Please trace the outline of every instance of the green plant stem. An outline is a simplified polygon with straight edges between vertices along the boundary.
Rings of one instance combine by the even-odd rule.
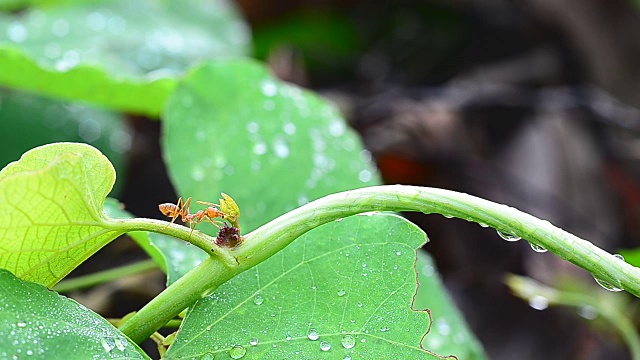
[[[139,262],[91,274],[77,277],[62,281],[55,285],[52,290],[62,293],[78,289],[86,288],[95,285],[115,280],[127,276],[151,270],[157,268],[158,266],[152,259]]]
[[[544,221],[510,207],[458,192],[432,188],[396,185],[365,188],[328,195],[285,214],[244,236],[244,243],[227,254],[234,260],[224,263],[215,258],[209,258],[169,287],[126,322],[120,329],[134,341],[140,343],[185,308],[235,275],[258,264],[281,250],[304,233],[320,225],[341,218],[368,211],[415,211],[440,214],[485,224],[505,233],[510,233],[524,238],[589,271],[599,278],[624,289],[636,296],[640,296],[640,270],[620,260],[590,243],[551,225],[548,221]]]
[[[138,218],[129,219],[127,218],[110,218],[105,220],[107,226],[112,228],[117,231],[131,232],[134,231],[147,231],[165,234],[176,238],[181,239],[198,247],[211,256],[218,257],[228,266],[232,267],[237,266],[237,262],[235,258],[231,253],[229,249],[222,248],[215,244],[215,238],[196,230],[192,231],[190,228],[180,225],[154,219]]]
[[[532,279],[514,275],[508,275],[506,279],[506,283],[516,295],[526,300],[528,300],[534,296],[542,296],[548,300],[549,305],[559,305],[575,307],[592,306],[600,316],[611,324],[619,333],[629,347],[633,360],[640,360],[640,337],[633,324],[625,314],[618,310],[617,306],[611,306],[610,302],[587,294],[573,291],[565,291],[546,286]]]

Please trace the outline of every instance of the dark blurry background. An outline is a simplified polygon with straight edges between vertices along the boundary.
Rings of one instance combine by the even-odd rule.
[[[271,1],[237,0],[252,27],[256,56],[266,60],[279,77],[319,91],[336,102],[361,136],[379,166],[385,182],[439,187],[466,192],[519,208],[547,220],[610,251],[640,246],[638,227],[640,211],[640,141],[640,5],[630,0],[464,0],[398,1],[385,4],[363,1]],[[434,257],[447,285],[492,359],[624,359],[630,357],[617,337],[605,329],[595,329],[569,309],[553,308],[538,312],[510,294],[502,279],[507,272],[527,275],[552,286],[564,281],[583,282],[600,292],[590,275],[553,255],[534,253],[526,244],[501,241],[494,231],[463,221],[419,214],[406,215],[425,229],[432,242],[426,248]]]

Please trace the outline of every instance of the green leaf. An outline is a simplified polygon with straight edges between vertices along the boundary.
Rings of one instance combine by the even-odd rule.
[[[0,17],[0,33],[7,34],[7,39],[0,42],[0,84],[53,96],[87,101],[125,111],[154,115],[159,113],[175,84],[175,80],[187,68],[206,58],[246,55],[249,44],[249,31],[233,7],[226,1],[187,0],[178,2],[145,0],[139,1],[116,0],[44,7],[9,16]]]
[[[0,268],[8,269],[21,278],[51,287],[92,254],[122,233],[105,226],[105,217],[102,211],[105,197],[112,188],[115,178],[115,171],[107,158],[94,148],[86,144],[58,143],[36,148],[24,154],[19,160],[8,165],[0,173]]]
[[[0,91],[0,145],[0,168],[17,159],[25,152],[34,147],[50,143],[66,141],[73,142],[86,142],[97,148],[108,158],[120,175],[124,172],[124,156],[131,146],[132,134],[123,117],[115,113],[100,110],[78,104],[65,103],[38,96],[14,91]]]
[[[156,248],[160,250],[166,260],[167,276],[167,286],[178,280],[183,275],[194,268],[208,256],[204,251],[190,244],[166,235],[155,233],[150,233],[149,235],[152,245]]]
[[[281,359],[286,358],[343,359],[346,355],[361,359],[397,359],[440,358],[421,349],[420,343],[429,327],[429,312],[412,310],[411,305],[417,286],[415,269],[416,251],[426,240],[424,232],[402,218],[391,214],[369,214],[369,216],[355,216],[314,229],[268,260],[234,278],[192,307],[184,320],[177,337],[167,354],[167,359],[185,359],[197,356],[227,354],[234,344],[246,348],[245,359]],[[331,350],[322,351],[325,342],[331,345]],[[347,334],[354,340],[353,347],[349,344]],[[257,346],[250,345],[254,337],[258,342]],[[319,337],[314,340],[313,328]]]
[[[8,271],[0,269],[0,358],[7,359],[37,358],[66,359],[92,358],[107,359],[148,359],[141,349],[99,315],[74,301],[49,290],[40,285],[20,280]]]
[[[423,343],[423,347],[442,354],[455,354],[459,359],[472,360],[482,360],[487,359],[482,347],[468,327],[462,315],[455,306],[455,304],[442,283],[431,257],[425,251],[419,251],[416,266],[420,286],[415,297],[413,307],[419,309],[426,308],[430,310],[433,322],[431,331]]]
[[[367,152],[363,152],[358,138],[347,126],[336,109],[325,100],[295,86],[277,80],[259,63],[247,60],[235,60],[204,64],[188,75],[169,99],[163,118],[163,146],[170,176],[179,193],[203,201],[215,202],[222,191],[228,194],[237,202],[241,211],[240,224],[245,233],[294,208],[330,193],[372,185],[378,181]],[[203,223],[197,227],[208,233],[215,229]]]

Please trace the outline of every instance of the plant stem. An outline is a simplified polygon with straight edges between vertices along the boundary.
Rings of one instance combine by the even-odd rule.
[[[158,266],[152,259],[139,262],[115,268],[86,275],[64,280],[55,285],[52,290],[63,293],[73,290],[85,288],[95,285],[115,280],[127,276],[151,270],[157,268]]]
[[[198,231],[193,231],[189,228],[184,226],[154,219],[140,218],[135,218],[131,219],[125,218],[109,218],[105,220],[106,226],[113,228],[114,230],[127,232],[136,231],[147,231],[165,234],[176,238],[181,239],[198,247],[211,256],[218,257],[228,266],[232,267],[237,266],[237,262],[228,249],[222,248],[215,244],[215,238]]]
[[[613,306],[604,299],[600,299],[585,293],[561,290],[543,285],[532,279],[514,275],[509,275],[506,279],[506,283],[516,295],[526,300],[534,296],[542,296],[548,300],[549,305],[561,305],[579,308],[585,306],[592,306],[602,318],[609,322],[620,334],[629,347],[633,360],[640,360],[640,338],[633,324],[623,312],[619,311],[617,306]]]
[[[139,343],[188,306],[235,275],[258,264],[284,248],[301,235],[318,226],[337,219],[369,211],[415,211],[440,214],[485,224],[505,233],[516,235],[544,248],[592,273],[600,279],[628,291],[636,296],[640,296],[640,269],[634,267],[595,246],[544,221],[510,207],[458,192],[432,188],[396,185],[365,188],[328,195],[285,214],[244,236],[244,244],[225,253],[226,248],[215,252],[229,258],[209,258],[169,287],[127,321],[121,328],[132,340]],[[158,222],[164,225],[151,230],[166,233],[165,222]],[[185,234],[179,231],[169,234],[186,240]]]

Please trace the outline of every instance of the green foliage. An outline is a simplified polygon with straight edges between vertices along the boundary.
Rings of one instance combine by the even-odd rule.
[[[0,42],[0,83],[12,87],[75,100],[85,100],[96,104],[130,112],[157,115],[162,108],[178,77],[189,67],[204,59],[245,55],[249,46],[248,31],[233,8],[225,1],[190,0],[186,1],[94,1],[78,4],[53,6],[0,17],[0,33],[7,34],[7,39]]]
[[[0,269],[0,349],[0,357],[4,359],[32,358],[43,359],[47,358],[66,359],[92,358],[109,359],[149,359],[136,344],[131,341],[102,317],[76,302],[49,290],[43,286],[20,280],[6,270]]]
[[[319,97],[297,87],[275,80],[264,67],[255,62],[246,60],[212,62],[199,67],[187,76],[169,99],[163,118],[163,148],[170,176],[181,195],[204,201],[213,201],[222,191],[230,194],[242,210],[240,224],[245,233],[292,209],[329,193],[371,185],[377,183],[377,175],[355,134],[346,125],[335,108]]]
[[[116,113],[104,111],[74,103],[64,103],[38,96],[12,91],[0,91],[0,145],[0,168],[17,159],[25,152],[35,147],[55,142],[85,142],[98,148],[111,162],[120,176],[125,174],[124,157],[131,145],[132,133],[125,123],[123,117]]]
[[[60,143],[36,148],[24,154],[19,161],[10,164],[0,172],[0,234],[4,245],[0,249],[0,267],[11,271],[22,279],[36,282],[51,287],[92,254],[121,233],[107,228],[102,210],[104,199],[111,189],[115,180],[115,172],[109,160],[93,147],[82,144]]]
[[[420,349],[420,343],[429,326],[429,313],[411,310],[412,298],[416,291],[415,252],[426,240],[424,233],[414,225],[394,215],[384,214],[374,214],[367,216],[355,216],[321,226],[304,235],[288,247],[259,265],[235,277],[195,306],[188,314],[174,343],[167,354],[167,359],[190,358],[205,354],[216,356],[228,353],[233,345],[241,345],[247,350],[246,359],[287,358],[294,354],[299,358],[330,359],[343,358],[348,355],[354,358],[412,358],[437,358]],[[324,342],[330,343],[331,349],[326,351],[321,350]],[[252,341],[259,343],[252,347]]]

